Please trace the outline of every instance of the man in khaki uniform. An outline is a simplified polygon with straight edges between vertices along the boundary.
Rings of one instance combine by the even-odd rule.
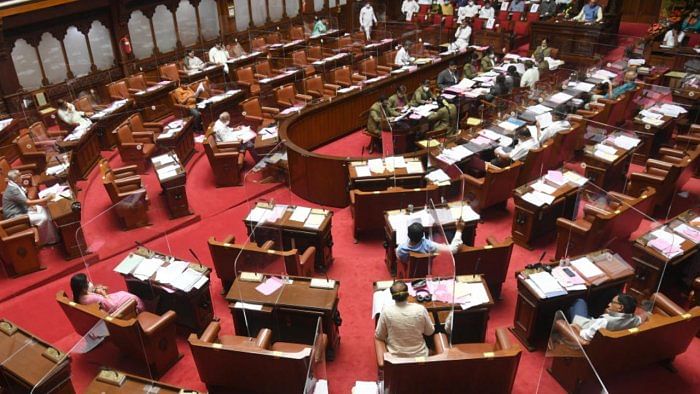
[[[429,103],[435,99],[435,96],[430,89],[430,80],[425,80],[422,85],[417,88],[414,93],[411,103],[412,106],[418,106]]]
[[[395,111],[390,107],[388,99],[383,96],[370,107],[367,124],[367,132],[381,139],[382,126],[383,120],[390,121],[386,118],[391,118],[399,115],[399,113]]]
[[[455,133],[457,129],[456,125],[457,119],[457,110],[455,105],[450,103],[445,100],[438,100],[438,110],[429,116],[429,121],[433,124],[432,131],[435,132],[444,132],[448,135],[451,135]]]
[[[405,85],[400,85],[397,89],[395,93],[388,99],[389,106],[396,112],[400,112],[403,108],[409,104],[409,101],[406,94],[406,89]]]

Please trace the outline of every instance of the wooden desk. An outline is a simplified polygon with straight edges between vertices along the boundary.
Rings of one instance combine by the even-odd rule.
[[[295,277],[290,277],[291,283],[287,282],[282,287],[271,294],[266,296],[256,290],[260,282],[247,282],[237,277],[226,296],[233,319],[235,330],[235,335],[256,337],[261,328],[270,328],[274,334],[273,342],[280,341],[298,343],[313,344],[316,332],[317,318],[322,318],[323,331],[328,337],[326,356],[329,360],[333,360],[339,345],[340,339],[339,327],[341,322],[340,313],[338,308],[340,282],[336,281],[333,289],[317,288],[311,287],[311,278]],[[240,303],[262,305],[261,309],[253,308],[244,309]]]
[[[316,247],[315,267],[317,271],[326,272],[333,262],[332,249],[333,242],[331,230],[333,213],[327,210],[319,209],[312,209],[310,215],[324,215],[325,217],[318,228],[305,227],[305,222],[298,222],[291,219],[296,207],[277,204],[284,207],[279,218],[273,221],[268,220],[261,224],[250,220],[250,213],[243,221],[249,235],[256,243],[261,244],[268,240],[272,240],[276,242],[281,242],[281,246],[275,248],[285,250],[297,249],[302,253],[310,246]],[[268,209],[274,208],[265,203],[257,203],[255,208]]]
[[[70,357],[42,339],[23,329],[3,318],[0,322],[0,374],[2,374],[0,382],[0,391],[9,393],[66,394],[75,393],[71,380]]]
[[[391,217],[394,215],[407,214],[406,209],[396,210],[384,212],[385,226],[385,263],[387,268],[390,273],[396,273],[396,255],[395,250],[398,245],[396,233],[396,229],[392,226]],[[464,228],[462,232],[462,240],[465,245],[474,246],[477,225],[480,218],[468,205],[466,208],[471,214],[476,216],[470,220],[464,220]],[[445,205],[438,205],[434,208],[438,211],[445,209],[450,211],[452,221],[444,221],[440,224],[446,233],[454,233],[456,221],[453,218],[458,215],[463,206],[461,202],[453,202]],[[436,222],[431,227],[425,226],[426,233],[439,228]],[[413,212],[417,213],[427,208],[425,207],[415,207]],[[437,213],[434,215],[430,214],[434,219],[435,215],[439,218],[441,214]],[[455,213],[451,213],[454,209]]]
[[[500,29],[496,30],[482,29],[484,30],[479,31],[474,34],[474,45],[483,46],[489,46],[498,54],[510,53],[512,48],[513,38],[512,32]]]
[[[212,82],[216,82],[218,83],[223,81],[225,73],[223,69],[223,65],[217,64],[211,65],[200,70],[189,71],[185,71],[185,73],[180,75],[181,83],[188,84],[202,79],[209,78]]]
[[[673,230],[683,224],[700,231],[700,208],[695,208],[684,212],[672,219],[665,225],[645,233],[634,241],[632,263],[635,268],[635,276],[630,283],[629,290],[640,299],[646,299],[661,286],[661,292],[665,294],[675,294],[679,290],[676,285],[682,275],[682,269],[689,264],[698,264],[700,244],[695,243],[685,236]],[[681,248],[682,252],[675,256],[669,257],[653,247],[646,244],[655,238],[651,233],[662,228],[677,236],[682,240]],[[674,288],[671,292],[664,291],[664,288]]]
[[[71,190],[71,197],[67,198],[59,197],[58,200],[47,202],[47,208],[52,219],[60,234],[63,252],[65,259],[68,260],[79,257],[88,253],[88,249],[81,226],[81,205],[77,200],[74,193]]]
[[[481,343],[485,340],[490,308],[495,304],[484,277],[480,275],[464,275],[453,278],[444,277],[440,278],[433,278],[433,281],[448,280],[456,279],[456,287],[460,283],[481,283],[488,298],[488,302],[463,310],[460,304],[435,300],[421,303],[428,311],[433,321],[440,330],[445,331],[444,327],[450,313],[454,312],[466,315],[460,317],[460,321],[452,326],[452,337],[460,336],[460,340],[451,343]],[[376,326],[381,310],[377,298],[381,296],[380,293],[390,288],[394,280],[373,282],[373,316]],[[403,279],[402,281],[408,284],[416,280],[425,278]],[[410,295],[407,302],[418,303],[414,296]]]
[[[261,90],[261,95],[264,94],[271,93],[274,88],[290,83],[294,83],[302,80],[304,76],[303,75],[303,70],[296,68],[287,70],[282,73],[271,77],[258,80]]]
[[[290,64],[285,64],[288,60],[287,58],[291,56],[291,53],[306,46],[306,40],[295,40],[288,42],[270,45],[268,48],[272,61],[275,66],[279,68],[286,67]]]
[[[533,250],[532,242],[536,239],[546,236],[556,236],[557,229],[556,224],[557,218],[563,217],[574,220],[578,209],[578,198],[582,187],[572,182],[559,186],[555,183],[548,180],[546,175],[517,188],[513,192],[515,211],[513,216],[512,233],[513,241],[518,245]],[[533,190],[532,186],[540,181],[557,190],[551,195],[555,198],[552,203],[538,206],[522,197]],[[563,173],[570,172],[559,170]]]
[[[186,172],[174,151],[161,155],[152,157],[151,160],[162,189],[162,193],[169,211],[169,217],[172,219],[193,214],[189,209],[186,190]]]
[[[180,163],[185,164],[191,157],[195,151],[194,135],[192,117],[175,120],[164,127],[163,132],[156,138],[156,144],[162,148],[173,151],[176,153]]]
[[[282,120],[279,128],[280,140],[284,141],[287,150],[292,192],[306,200],[328,206],[343,207],[349,205],[349,197],[345,187],[348,183],[348,172],[347,167],[349,161],[362,161],[363,157],[344,157],[316,154],[312,150],[364,127],[367,119],[358,115],[368,109],[382,95],[390,96],[399,85],[406,85],[408,92],[415,90],[424,80],[434,78],[445,69],[450,61],[463,62],[464,54],[451,54],[434,63],[419,66],[416,71],[391,76],[362,89],[339,95],[331,101],[322,102],[316,105],[307,106],[298,113]],[[413,156],[425,154],[425,150],[408,155]]]
[[[569,21],[558,18],[553,18],[545,20],[539,20],[531,22],[530,48],[536,48],[543,39],[548,39],[548,46],[559,49],[559,57],[567,62],[582,64],[593,64],[603,54],[611,50],[614,45],[608,43],[615,42],[620,22],[620,14],[606,17],[603,23],[585,24],[581,22]]]
[[[160,315],[172,309],[177,315],[177,324],[200,335],[213,319],[214,315],[210,292],[210,283],[209,279],[211,271],[208,267],[190,262],[188,268],[202,273],[208,280],[199,288],[193,287],[188,291],[184,291],[169,284],[164,284],[156,281],[156,273],[144,281],[136,277],[130,272],[126,274],[119,272],[121,263],[114,270],[123,276],[129,292],[138,296],[143,300],[147,310]],[[135,251],[125,257],[122,263],[136,255],[136,259],[147,258],[153,258],[167,261],[162,265],[166,267],[171,259],[183,261],[184,260],[156,252],[143,247],[137,247]]]
[[[236,77],[235,70],[237,69],[254,63],[264,56],[263,52],[255,51],[245,55],[235,58],[229,58],[227,61],[229,72],[229,81],[235,81]]]
[[[627,150],[614,146],[616,157],[612,162],[599,157],[595,156],[595,145],[587,145],[584,149],[585,176],[594,184],[606,190],[621,190],[624,185],[629,166],[632,160],[632,156],[634,149]],[[616,136],[616,133],[611,134]]]
[[[346,52],[342,52],[332,56],[326,57],[312,62],[316,72],[321,74],[325,76],[325,82],[331,81],[326,74],[331,70],[338,67],[351,64],[353,58],[351,54]]]
[[[365,191],[378,191],[385,190],[390,186],[399,186],[407,188],[414,187],[423,187],[425,183],[424,177],[426,173],[422,157],[413,157],[405,159],[406,164],[411,163],[416,163],[410,165],[420,165],[420,171],[416,172],[409,172],[408,167],[394,168],[389,169],[385,165],[381,173],[370,171],[370,175],[358,174],[358,168],[369,167],[367,162],[363,161],[353,162],[348,166],[349,176],[349,184],[348,188],[351,190],[355,189]],[[382,160],[381,158],[376,160]]]
[[[525,279],[524,270],[516,272],[518,295],[514,316],[514,326],[509,329],[530,352],[546,344],[556,312],[561,310],[566,312],[569,307],[576,299],[581,298],[587,301],[589,306],[589,313],[593,316],[597,316],[602,313],[610,300],[622,290],[626,282],[634,276],[631,270],[628,275],[609,277],[602,283],[598,285],[587,284],[587,290],[571,291],[564,295],[548,298],[542,298]],[[571,258],[572,261],[584,256],[589,258],[595,265],[596,258],[601,259],[613,252],[602,250]],[[560,264],[551,262],[550,266],[555,267]]]
[[[78,179],[82,180],[86,179],[90,172],[97,163],[101,156],[101,152],[99,140],[97,133],[95,129],[95,125],[91,125],[78,140],[72,141],[60,141],[56,144],[61,152],[71,151],[70,168],[70,172],[76,175]]]
[[[232,114],[239,112],[238,105],[245,97],[245,95],[243,91],[239,89],[234,90],[230,90],[197,103],[197,109],[201,114],[202,124],[205,129],[212,123],[216,121],[222,112],[227,111]]]
[[[19,123],[17,119],[6,117],[0,120],[0,156],[4,156],[10,164],[20,156],[16,145],[13,141],[19,136]]]
[[[173,105],[168,94],[177,87],[175,81],[162,81],[157,84],[149,87],[146,90],[135,93],[132,97],[135,103],[135,107],[140,110],[144,121],[149,122],[154,122],[164,118],[173,112]]]
[[[93,126],[99,140],[100,146],[102,150],[111,150],[117,145],[118,141],[117,135],[113,131],[132,114],[134,103],[133,99],[126,99],[113,102],[106,108],[93,114],[90,118],[93,122]]]
[[[126,394],[137,393],[180,394],[197,394],[200,392],[171,385],[158,381],[147,378],[129,374],[120,371],[109,369],[104,369],[97,375],[85,390],[84,394],[115,394],[122,393]],[[122,383],[113,382],[115,378]]]
[[[676,125],[676,119],[669,116],[662,117],[663,124],[657,126],[646,123],[638,116],[632,121],[636,136],[642,141],[633,153],[632,160],[635,164],[644,165],[648,159],[657,157],[658,152],[662,145],[670,140]]]
[[[694,51],[692,47],[663,48],[660,46],[661,42],[648,43],[652,47],[647,56],[647,61],[649,65],[656,66],[666,66],[673,70],[683,70],[686,62],[693,59],[697,58],[698,54]]]

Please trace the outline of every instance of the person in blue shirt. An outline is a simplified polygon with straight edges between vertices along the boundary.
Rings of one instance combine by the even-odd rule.
[[[636,88],[636,79],[637,75],[635,71],[627,71],[624,76],[624,83],[620,85],[613,89],[611,88],[610,92],[608,96],[612,99],[615,99],[621,95]]]
[[[681,26],[681,30],[684,31],[699,33],[700,31],[700,9],[696,8],[688,15],[688,17],[684,19]]]
[[[411,252],[425,254],[448,251],[454,254],[462,243],[462,231],[465,224],[459,219],[456,224],[456,231],[450,245],[441,244],[425,238],[424,233],[424,228],[422,224],[417,222],[409,225],[407,230],[408,234],[408,241],[401,244],[396,248],[396,255],[399,260],[403,262],[407,262]]]
[[[318,35],[321,34],[326,33],[328,29],[328,24],[326,19],[324,18],[318,18],[315,23],[312,32],[312,36]]]
[[[510,4],[508,8],[508,12],[524,12],[525,2],[524,0],[515,0],[510,3]]]
[[[580,12],[574,19],[577,21],[589,23],[597,22],[601,22],[603,19],[603,15],[602,6],[598,5],[596,0],[590,0],[589,3],[583,6]]]

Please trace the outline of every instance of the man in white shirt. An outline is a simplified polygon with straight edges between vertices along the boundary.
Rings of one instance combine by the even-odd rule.
[[[680,32],[677,26],[675,26],[668,30],[665,34],[663,40],[662,45],[669,48],[673,48],[680,45],[681,42],[684,38],[684,32]]]
[[[457,23],[460,24],[467,18],[474,18],[478,14],[480,6],[476,5],[473,0],[470,0],[467,4],[463,6],[458,9],[458,16]]]
[[[85,118],[85,113],[81,111],[77,111],[74,105],[61,99],[59,99],[57,103],[58,109],[57,114],[62,121],[67,124],[76,127],[87,127],[91,125],[92,121],[86,117]]]
[[[204,63],[199,57],[195,56],[195,52],[192,50],[188,52],[188,55],[184,59],[184,65],[186,71],[196,71],[200,70],[204,67]]]
[[[589,3],[583,6],[580,12],[574,19],[574,20],[587,23],[600,22],[603,20],[603,10],[601,6],[597,4],[597,0],[590,0]]]
[[[402,4],[401,12],[405,15],[405,18],[406,22],[411,22],[414,14],[419,11],[419,6],[416,0],[404,0]]]
[[[486,1],[484,5],[479,12],[479,18],[482,19],[491,19],[495,18],[495,10],[492,6],[490,2]]]
[[[457,29],[455,33],[455,40],[452,46],[452,50],[464,50],[468,47],[471,34],[472,30],[467,21],[465,20]]]
[[[228,58],[228,52],[224,48],[223,43],[217,43],[210,49],[208,55],[210,63],[222,65],[226,74],[229,71],[227,62]]]
[[[540,77],[538,68],[534,67],[533,62],[528,60],[525,64],[526,70],[521,79],[521,87],[533,88],[536,82],[538,82]]]
[[[390,290],[394,303],[385,305],[381,312],[375,332],[375,338],[385,342],[389,353],[398,357],[427,357],[429,353],[423,336],[433,335],[434,327],[427,310],[422,305],[406,302],[409,295],[407,285],[403,282],[398,281],[391,286]]]
[[[399,44],[397,52],[394,60],[394,64],[401,66],[406,66],[412,64],[413,59],[410,56],[406,48],[410,46],[407,42],[403,45]]]
[[[597,318],[593,318],[589,315],[587,303],[582,299],[577,299],[569,309],[569,318],[573,327],[579,328],[579,335],[583,340],[588,341],[592,340],[598,330],[602,328],[612,331],[618,331],[636,327],[640,325],[648,319],[648,313],[644,313],[640,315],[635,315],[637,303],[635,297],[621,293],[613,298],[606,309],[604,314]]]
[[[246,130],[247,126],[234,129],[230,127],[230,114],[227,112],[222,112],[212,127],[216,142],[219,143],[234,142],[239,141],[244,149],[249,151],[254,160],[258,163],[259,159],[254,147],[255,138],[250,139],[251,136],[249,132],[253,130]]]
[[[377,20],[372,5],[368,2],[366,2],[364,7],[361,10],[359,16],[359,23],[366,36],[366,40],[370,41],[371,37],[371,30],[373,25],[377,23]]]

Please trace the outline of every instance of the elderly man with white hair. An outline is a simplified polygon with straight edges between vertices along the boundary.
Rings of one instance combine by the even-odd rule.
[[[17,216],[28,214],[31,225],[37,227],[39,234],[40,244],[55,244],[58,240],[58,235],[49,214],[44,205],[54,197],[53,193],[38,199],[29,199],[27,192],[21,181],[21,173],[14,169],[7,172],[7,186],[2,197],[3,211],[4,219],[10,219]]]

